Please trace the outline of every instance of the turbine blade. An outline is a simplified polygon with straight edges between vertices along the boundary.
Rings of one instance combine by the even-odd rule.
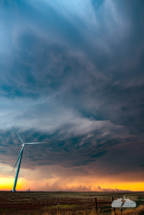
[[[36,144],[47,143],[45,142],[33,142],[29,143],[24,143],[27,145]]]
[[[12,171],[13,172],[19,160],[24,147],[21,148],[23,149],[21,149],[18,157],[16,162]]]
[[[12,126],[15,132],[19,138],[22,143],[25,144],[20,135],[19,135],[14,127],[15,126]]]

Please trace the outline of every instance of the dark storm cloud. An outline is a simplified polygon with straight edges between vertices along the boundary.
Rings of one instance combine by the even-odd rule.
[[[100,1],[81,1],[81,0],[69,2],[65,1],[34,1],[14,1],[11,3],[8,1],[1,1],[0,14],[1,18],[0,23],[0,67],[1,73],[0,82],[1,138],[0,148],[1,162],[14,163],[19,151],[19,146],[10,135],[9,124],[11,123],[15,125],[26,141],[48,141],[50,144],[43,146],[36,146],[38,150],[35,150],[32,156],[30,151],[25,150],[25,155],[27,159],[24,162],[25,167],[29,168],[31,162],[31,167],[48,164],[60,165],[64,167],[68,167],[85,166],[98,160],[109,163],[114,168],[114,161],[119,153],[124,153],[118,149],[122,145],[126,151],[130,147],[129,143],[134,142],[135,144],[127,155],[127,159],[130,159],[137,143],[137,147],[144,138],[143,135],[144,127],[143,123],[144,119],[144,86],[143,67],[144,45],[143,38],[144,34],[143,29],[143,8],[144,6],[143,1],[114,1],[110,0]],[[135,170],[144,163],[141,160],[142,155],[139,151],[140,160],[136,161],[136,157],[127,169],[131,170],[134,162],[136,162]],[[125,167],[121,168],[117,171],[124,171]]]
[[[48,133],[34,131],[31,130],[21,133],[22,139],[23,137],[24,142],[30,142],[34,140],[46,142],[46,144],[36,145],[33,149],[33,146],[26,146],[24,151],[23,162],[23,167],[28,168],[34,168],[39,165],[59,165],[65,167],[72,167],[85,166],[95,161],[99,158],[105,156],[109,149],[113,145],[111,142],[110,144],[105,141],[101,144],[99,139],[98,142],[100,143],[92,145],[90,141],[83,141],[83,138],[85,138],[84,134],[77,137],[66,138],[60,141],[59,134],[60,130],[56,132],[51,135],[46,134]],[[19,139],[10,131],[5,132],[1,132],[1,149],[0,153],[1,157],[1,162],[4,163],[11,164],[13,167],[15,162],[18,156],[21,146]],[[118,144],[120,140],[116,139],[113,141],[114,145]],[[92,138],[96,141],[96,137]],[[80,145],[81,141],[83,145]]]

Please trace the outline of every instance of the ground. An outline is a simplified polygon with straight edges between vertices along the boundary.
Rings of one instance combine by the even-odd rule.
[[[115,192],[111,193],[105,192],[107,193],[97,192],[14,192],[16,193],[8,192],[0,192],[0,214],[20,215],[29,214],[33,215],[50,214],[88,214],[96,214],[96,209],[95,198],[97,198],[98,214],[109,214],[113,213],[113,209],[111,208],[112,198],[117,199],[118,197],[122,197],[126,194],[126,198],[129,198],[137,203],[137,207],[140,205],[144,205],[144,192],[139,192],[117,193]],[[140,214],[144,214],[143,212]]]

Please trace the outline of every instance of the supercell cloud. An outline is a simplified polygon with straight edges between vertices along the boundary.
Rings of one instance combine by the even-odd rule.
[[[20,174],[25,180],[34,180],[36,176],[40,180],[58,179],[52,183],[43,182],[43,186],[37,189],[73,189],[70,180],[75,181],[76,190],[92,190],[93,181],[91,181],[90,187],[82,188],[88,185],[88,177],[94,180],[101,178],[113,178],[113,182],[143,182],[144,178],[143,144],[144,138],[144,61],[144,30],[143,26],[144,18],[143,10],[144,4],[142,0],[117,0],[94,0],[52,1],[46,0],[6,1],[2,0],[0,4],[0,161],[1,177],[12,177],[11,169],[14,165],[20,149],[21,144],[11,128],[11,123],[15,126],[25,142],[34,141],[44,141],[49,144],[34,147],[28,146],[25,149]],[[85,177],[85,183],[81,184],[81,177]],[[67,187],[63,187],[63,180]]]

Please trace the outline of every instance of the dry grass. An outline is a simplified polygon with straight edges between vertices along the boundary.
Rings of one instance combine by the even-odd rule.
[[[95,197],[98,201],[103,203],[98,205],[99,210],[98,215],[114,215],[111,205],[112,195],[116,199],[118,196],[123,197],[123,193],[99,193],[95,192],[81,193],[77,193],[69,192],[71,193],[57,192],[43,192],[29,192],[31,193],[23,192],[18,192],[14,194],[10,192],[0,192],[0,202],[3,204],[0,204],[0,215],[96,215],[95,206]],[[135,209],[123,209],[122,215],[144,215],[144,193],[127,193],[127,197],[136,202],[138,202],[138,205],[143,204]],[[121,215],[120,209],[116,209],[116,215]]]
[[[122,211],[122,215],[142,215],[143,212],[144,214],[144,206],[140,205],[142,206],[137,207],[139,208],[133,209],[126,209]],[[62,214],[59,210],[56,214],[57,215],[71,215],[75,214],[77,215],[81,214],[86,215],[96,215],[96,211],[94,210],[88,211],[84,210],[86,211],[83,211],[83,213],[78,211],[74,213],[69,211],[70,212],[62,212]],[[98,212],[98,215],[102,215],[105,214],[110,215],[114,215],[114,212],[108,213],[104,213],[100,212],[99,214]],[[118,208],[116,211],[116,215],[121,215],[121,212]],[[51,213],[45,212],[41,215],[51,215]],[[36,214],[34,215],[38,215],[40,214]]]
[[[96,211],[94,210],[77,210],[73,211],[67,210],[65,211],[57,210],[57,212],[50,212],[46,211],[42,212],[29,212],[22,214],[25,215],[96,215]],[[143,215],[144,213],[144,206],[142,205],[137,208],[129,209],[123,209],[122,214],[123,215]],[[114,215],[113,209],[112,208],[111,212],[107,212],[101,211],[98,212],[98,215]],[[120,209],[116,209],[116,215],[121,215],[121,213]],[[2,215],[8,215],[9,213],[9,215],[12,213],[4,212],[2,213],[0,213]],[[16,212],[15,214],[20,215],[20,212]]]
[[[139,208],[133,209],[127,209],[122,211],[122,215],[141,215],[143,211],[144,214],[144,206],[140,205],[142,206],[137,207]],[[116,215],[121,215],[121,214],[120,210],[117,210],[116,213]],[[112,212],[112,215],[114,215],[114,212]]]
[[[78,211],[80,210],[73,212],[74,211],[69,211],[69,210],[64,212],[58,211],[54,213],[49,212],[45,212],[41,213],[37,212],[33,214],[30,215],[53,215],[51,214],[56,215],[96,215],[96,211],[94,210],[90,210]],[[144,214],[144,206],[140,205],[142,206],[137,207],[139,208],[133,209],[126,209],[122,211],[122,215],[140,215]],[[113,211],[109,213],[103,212],[102,211],[97,214],[99,215],[114,215],[114,212]],[[119,209],[116,210],[116,215],[121,215],[121,213]],[[8,215],[6,214],[1,214],[4,215]]]

